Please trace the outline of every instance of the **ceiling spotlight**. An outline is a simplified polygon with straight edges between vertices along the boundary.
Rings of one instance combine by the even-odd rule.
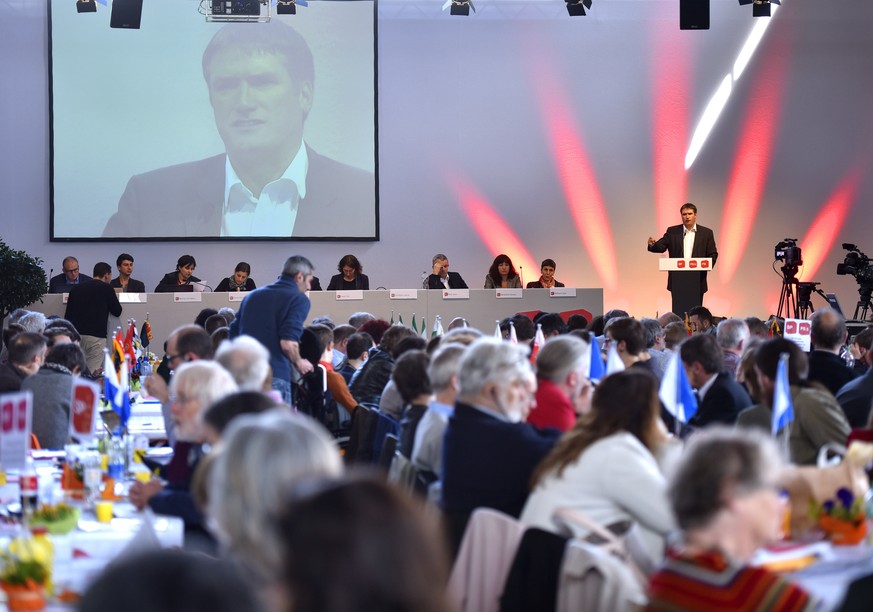
[[[753,17],[771,17],[771,3],[776,4],[781,6],[781,0],[739,0],[739,4],[742,5],[753,4]]]
[[[92,12],[96,12],[96,4],[95,0],[77,0],[76,5],[78,13]]]
[[[592,5],[592,0],[565,0],[567,4],[566,8],[570,16],[586,16],[585,8],[590,9]]]
[[[475,7],[472,2],[472,0],[446,0],[442,8],[443,11],[450,7],[450,15],[456,15],[469,16],[471,8],[476,13]]]

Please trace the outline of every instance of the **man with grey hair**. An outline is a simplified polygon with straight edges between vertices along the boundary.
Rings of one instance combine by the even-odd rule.
[[[244,334],[252,337],[266,347],[270,354],[270,364],[273,374],[272,386],[279,392],[286,404],[292,404],[291,383],[292,378],[291,365],[303,376],[313,370],[312,363],[300,355],[299,344],[305,321],[310,309],[310,301],[306,293],[309,289],[314,269],[312,263],[302,255],[295,255],[286,259],[280,279],[248,294],[241,303],[238,314],[230,326],[230,337],[234,338]]]
[[[412,456],[412,461],[416,468],[436,475],[440,473],[442,462],[442,452],[444,433],[453,412],[458,390],[458,373],[461,359],[467,347],[457,343],[449,343],[437,349],[432,358],[428,368],[428,375],[433,393],[433,397],[416,430]]]
[[[459,543],[470,514],[478,507],[490,507],[515,517],[519,516],[529,493],[529,484],[534,469],[551,449],[561,432],[555,429],[541,430],[523,422],[529,413],[536,388],[536,381],[525,351],[519,346],[490,337],[483,337],[470,344],[460,364],[459,393],[454,413],[450,418],[444,440],[442,474],[442,506],[448,521],[453,543]]]
[[[808,380],[822,384],[835,396],[844,385],[855,378],[856,374],[846,364],[840,355],[843,348],[848,338],[848,332],[845,320],[841,314],[829,307],[825,307],[815,311],[811,318],[811,340],[813,349],[809,356],[809,369]]]
[[[649,363],[654,374],[660,379],[662,378],[672,354],[667,349],[664,329],[661,325],[659,319],[643,318],[640,321],[646,333],[646,350],[650,357]]]
[[[360,311],[351,315],[348,320],[348,324],[355,328],[356,330],[360,328],[363,324],[369,321],[377,319],[374,315],[368,312]]]
[[[536,406],[529,416],[527,422],[538,427],[553,427],[562,431],[568,431],[576,424],[577,417],[590,409],[591,393],[592,389],[588,376],[590,365],[590,348],[588,343],[576,336],[563,335],[550,339],[539,351],[536,358],[537,381]]]
[[[270,377],[269,351],[258,341],[248,335],[242,335],[222,343],[216,353],[215,360],[230,373],[241,391],[263,391],[265,387],[269,388],[271,382]]]
[[[736,378],[737,371],[745,344],[750,335],[749,329],[747,324],[743,319],[733,318],[723,319],[718,325],[716,335],[717,341],[723,352],[723,363],[722,370],[728,373],[732,378]]]
[[[425,288],[430,289],[468,289],[467,285],[459,273],[453,272],[449,272],[449,262],[446,254],[438,253],[432,258],[432,274],[427,278]]]

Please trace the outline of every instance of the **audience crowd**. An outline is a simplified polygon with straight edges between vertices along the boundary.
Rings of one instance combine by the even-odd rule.
[[[310,315],[306,293],[317,280],[305,257],[289,257],[278,281],[257,289],[244,261],[218,287],[248,293],[239,310],[203,311],[195,322],[154,339],[164,343],[162,367],[142,381],[142,389],[161,403],[173,459],[150,481],[130,486],[133,505],[184,519],[187,545],[209,556],[167,550],[112,565],[83,598],[81,610],[123,609],[312,611],[472,609],[446,588],[454,555],[470,553],[477,513],[487,507],[525,536],[501,537],[501,547],[529,551],[534,531],[561,552],[603,528],[639,543],[649,609],[696,610],[725,606],[740,609],[803,610],[815,607],[816,597],[781,577],[749,564],[755,551],[780,537],[781,508],[775,490],[783,464],[811,465],[824,444],[845,445],[853,428],[873,428],[873,328],[849,337],[844,317],[827,307],[812,313],[812,350],[808,353],[779,335],[780,321],[717,317],[704,307],[693,308],[685,321],[674,313],[643,319],[615,309],[589,321],[577,314],[565,320],[559,313],[519,314],[500,322],[500,337],[471,328],[459,317],[444,335],[422,339],[415,330],[360,312],[343,322]],[[33,433],[43,449],[62,449],[69,440],[70,393],[75,376],[99,376],[101,368],[85,357],[94,347],[93,332],[65,319],[19,309],[8,317],[0,363],[0,394],[24,389],[33,392]],[[698,402],[690,419],[672,413],[659,397],[661,382],[677,367],[682,368]],[[111,283],[105,268],[93,278],[78,273],[78,260],[69,257],[51,290],[73,294],[90,283]],[[356,256],[342,257],[328,288],[349,289],[370,286]],[[795,420],[773,434],[773,408],[782,359]],[[194,257],[183,256],[157,287],[173,291],[196,282]],[[490,268],[485,287],[522,286],[510,259],[501,254]],[[560,582],[562,562],[548,561],[528,570],[525,580],[547,591]],[[466,286],[441,253],[426,284],[437,288]],[[490,562],[469,575],[500,583],[518,580],[519,563],[498,572]],[[136,290],[132,255],[118,257],[116,291]],[[557,286],[554,260],[544,260],[538,287]],[[362,466],[362,448],[373,458]],[[506,597],[498,608],[514,609]]]

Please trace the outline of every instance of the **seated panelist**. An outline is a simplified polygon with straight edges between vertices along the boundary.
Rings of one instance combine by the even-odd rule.
[[[484,289],[509,288],[520,288],[522,287],[520,278],[512,263],[511,259],[506,254],[500,254],[494,260],[485,279]]]
[[[526,288],[541,288],[564,287],[565,285],[554,278],[556,267],[555,260],[547,258],[541,264],[541,275],[539,279],[527,283]]]
[[[339,274],[332,276],[327,287],[327,291],[352,290],[369,290],[369,280],[367,275],[362,274],[362,266],[356,256],[349,254],[342,257],[337,267]]]
[[[224,278],[217,286],[215,292],[228,292],[251,291],[256,288],[255,282],[250,278],[251,268],[249,264],[245,262],[240,262],[236,265],[233,276]]]

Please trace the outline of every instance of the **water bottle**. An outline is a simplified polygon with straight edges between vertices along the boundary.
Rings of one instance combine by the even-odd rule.
[[[126,446],[122,437],[110,439],[108,451],[108,467],[107,472],[109,477],[113,479],[117,482],[123,482],[126,469]]]
[[[36,509],[38,504],[38,477],[32,457],[27,457],[25,466],[20,475],[20,483],[21,505],[23,515],[30,517]]]

